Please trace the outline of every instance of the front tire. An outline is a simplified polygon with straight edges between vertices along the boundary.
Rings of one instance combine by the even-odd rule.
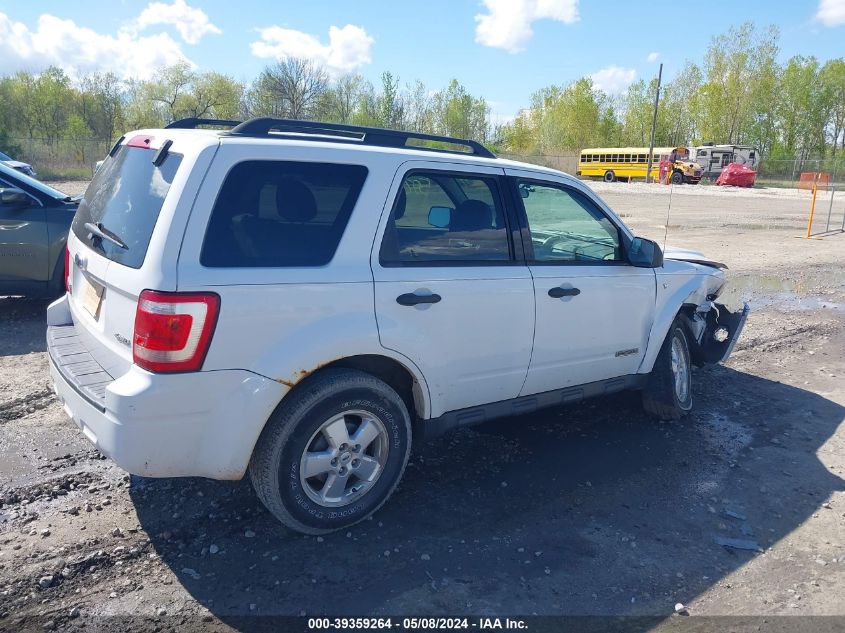
[[[273,413],[259,439],[249,466],[250,477],[259,499],[275,517],[290,529],[307,534],[322,534],[348,527],[367,518],[383,505],[399,483],[409,458],[411,443],[411,422],[406,406],[396,391],[382,381],[364,372],[348,369],[328,369],[298,386]]]
[[[648,414],[663,420],[678,420],[692,410],[691,368],[692,366],[687,337],[684,327],[679,320],[675,319],[659,352],[652,371],[642,392],[643,407]]]
[[[604,177],[603,178],[605,182],[611,183],[616,181],[616,176],[613,170],[609,170],[604,173]]]
[[[682,172],[678,171],[674,171],[671,176],[670,180],[672,184],[679,185],[684,183],[684,177]]]

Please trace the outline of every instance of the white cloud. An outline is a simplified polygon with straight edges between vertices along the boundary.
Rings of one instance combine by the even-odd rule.
[[[578,0],[482,0],[489,14],[476,14],[475,19],[477,23],[475,41],[486,46],[501,48],[511,53],[516,53],[524,49],[526,43],[533,37],[532,23],[537,20],[548,19],[571,25],[579,19],[578,8]]]
[[[313,35],[292,29],[274,26],[259,29],[260,40],[251,43],[252,54],[261,58],[283,59],[291,57],[301,57],[311,59],[324,65],[332,72],[349,72],[371,62],[371,49],[374,39],[361,27],[348,24],[341,28],[334,26],[329,27],[329,44],[323,44]]]
[[[189,6],[185,0],[174,0],[173,4],[167,4],[163,2],[151,2],[142,12],[133,25],[140,30],[156,25],[171,25],[175,27],[184,41],[190,44],[197,44],[205,34],[218,34],[223,33],[218,27],[211,23],[207,14],[201,9]]]
[[[590,75],[595,88],[598,88],[608,94],[617,94],[623,92],[636,78],[637,73],[635,69],[624,68],[615,65],[611,65]]]
[[[178,43],[165,33],[141,37],[127,30],[121,30],[115,36],[102,34],[88,28],[79,26],[73,21],[46,14],[40,16],[35,30],[20,22],[14,22],[5,14],[0,11],[0,74],[23,70],[38,72],[51,65],[59,66],[72,75],[95,71],[112,71],[122,77],[148,78],[159,67],[182,61],[190,62],[183,53]]]
[[[653,62],[657,61],[660,56],[661,55],[657,52],[652,52],[648,54],[647,59],[648,62]]]
[[[845,0],[820,0],[816,15],[816,19],[826,26],[833,27],[845,25]]]

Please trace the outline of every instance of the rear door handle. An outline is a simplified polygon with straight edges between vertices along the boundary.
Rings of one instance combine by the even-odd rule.
[[[548,293],[549,296],[555,298],[560,298],[568,296],[576,296],[580,294],[580,289],[576,288],[570,288],[554,287],[549,290]]]
[[[413,293],[408,293],[400,295],[396,299],[397,303],[404,306],[413,306],[419,304],[433,304],[441,301],[441,296],[437,294],[421,295]]]

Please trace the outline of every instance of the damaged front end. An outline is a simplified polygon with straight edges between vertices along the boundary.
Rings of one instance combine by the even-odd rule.
[[[745,302],[740,310],[731,311],[723,304],[708,301],[692,310],[682,312],[681,316],[687,326],[689,334],[691,334],[690,351],[693,362],[698,366],[727,361],[740,335],[750,311],[749,305]]]

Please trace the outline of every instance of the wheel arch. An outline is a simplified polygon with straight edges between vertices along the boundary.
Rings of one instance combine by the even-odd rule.
[[[339,358],[326,362],[319,363],[309,368],[300,369],[289,379],[281,378],[276,381],[289,388],[280,403],[302,384],[313,379],[329,369],[338,368],[355,369],[362,371],[382,380],[396,391],[404,401],[412,418],[416,420],[424,420],[430,418],[430,400],[428,386],[422,374],[417,367],[405,359],[398,359],[385,353],[362,353]]]
[[[651,372],[663,342],[666,337],[673,322],[680,315],[685,313],[690,314],[700,305],[705,302],[708,291],[707,284],[703,282],[699,275],[693,275],[659,302],[653,323],[648,338],[647,347],[637,373],[645,374]],[[661,284],[661,279],[658,275],[658,288]],[[688,339],[691,335],[687,327]]]
[[[331,369],[356,369],[380,379],[397,391],[407,407],[415,437],[419,437],[425,422],[431,415],[431,406],[428,385],[418,368],[406,359],[398,359],[385,353],[362,353],[342,357],[330,361],[314,364],[308,369],[300,369],[290,378],[277,378],[273,380],[287,388],[267,417],[257,428],[252,441],[249,456],[254,453],[258,441],[272,416],[286,401],[290,395]],[[241,476],[246,468],[245,464]]]

